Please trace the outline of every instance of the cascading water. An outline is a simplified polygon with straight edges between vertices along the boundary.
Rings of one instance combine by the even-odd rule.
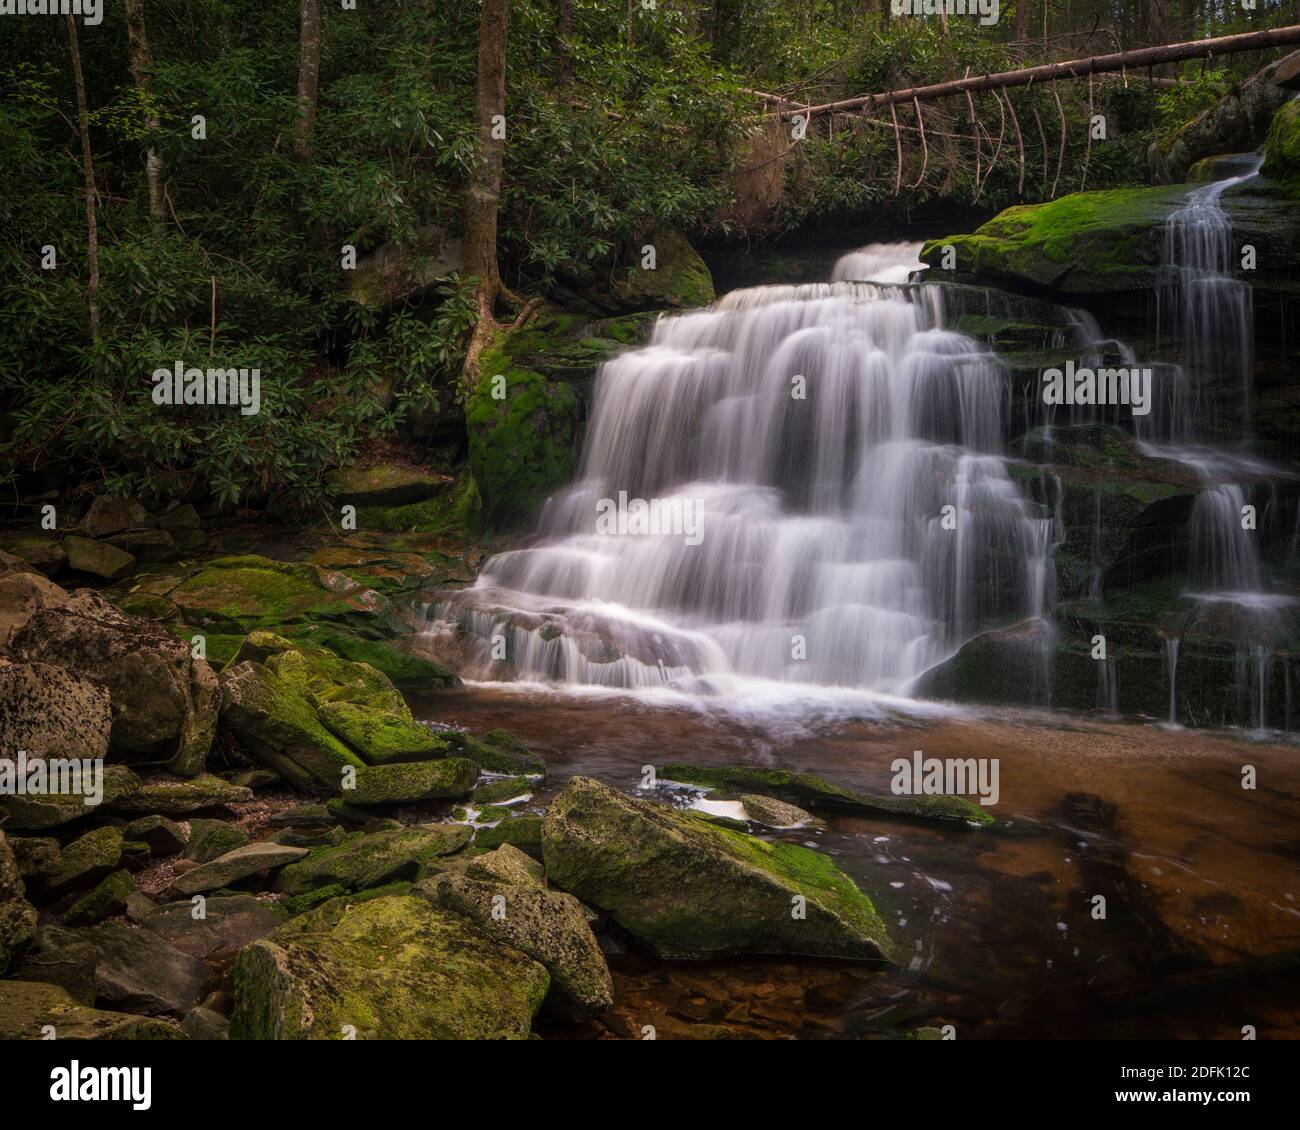
[[[992,622],[1051,613],[1055,518],[1025,499],[1000,454],[1009,391],[1001,363],[975,340],[944,329],[941,289],[847,280],[853,275],[899,283],[917,267],[918,244],[872,246],[841,260],[831,284],[765,287],[733,292],[707,310],[659,320],[649,345],[609,361],[600,374],[579,479],[547,503],[535,545],[491,558],[473,588],[429,609],[431,629],[473,640],[477,676],[628,688],[671,687],[691,693],[762,692],[788,683],[905,694],[907,683]],[[603,507],[636,510],[638,500],[679,524],[642,534],[603,529],[596,520]]]

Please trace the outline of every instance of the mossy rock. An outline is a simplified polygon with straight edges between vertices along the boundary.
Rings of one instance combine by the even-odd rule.
[[[251,801],[254,795],[249,789],[234,785],[206,772],[194,778],[185,779],[162,776],[147,779],[136,790],[112,802],[112,811],[123,814],[141,814],[185,815],[206,809]]]
[[[105,919],[123,912],[129,899],[137,890],[135,881],[128,871],[119,870],[106,877],[92,889],[77,899],[64,915],[63,924],[69,927],[83,927],[93,925]]]
[[[955,271],[959,277],[976,276],[1067,294],[1093,294],[1147,290],[1158,284],[1162,252],[1163,226],[1169,214],[1184,203],[1190,186],[1174,185],[1151,188],[1128,188],[1070,194],[1048,203],[1010,207],[970,234],[944,237],[927,242],[919,257],[932,266],[932,276],[942,265],[944,246],[951,245],[956,251]]]
[[[293,640],[300,646],[307,644],[329,650],[344,660],[367,664],[384,674],[400,690],[421,691],[461,685],[461,680],[452,672],[432,662],[399,650],[391,642],[363,638],[345,630],[323,625],[309,625],[292,631]]]
[[[286,625],[320,621],[374,623],[377,612],[386,611],[366,590],[350,581],[337,592],[326,583],[329,575],[309,564],[280,562],[256,554],[215,559],[167,594],[180,611],[185,623],[220,632],[251,631],[260,628],[280,629]]]
[[[338,845],[317,849],[301,860],[284,868],[276,878],[275,889],[291,896],[299,895],[318,888],[337,885],[349,891],[362,890],[392,882],[422,878],[433,872],[442,858],[458,851],[470,841],[471,829],[460,825],[438,824],[399,828],[372,833],[351,833]]]
[[[270,936],[242,949],[234,968],[235,1003],[230,1030],[231,1039],[436,1039],[525,1039],[550,984],[544,967],[513,949],[497,945],[460,916],[436,909],[424,899],[397,895],[352,905],[337,899],[290,921]]]
[[[346,803],[364,807],[420,802],[435,799],[467,796],[472,789],[479,773],[477,765],[464,758],[447,758],[439,760],[370,766],[358,771],[354,788],[343,793]]]
[[[225,821],[206,819],[192,819],[190,823],[190,839],[185,851],[185,857],[200,864],[209,862],[249,843],[249,837],[240,827]]]
[[[474,834],[474,846],[488,852],[506,843],[540,859],[542,850],[542,816],[531,815],[512,816],[490,827],[478,828]]]
[[[365,467],[354,466],[331,473],[325,482],[339,505],[370,506],[390,506],[421,502],[442,493],[447,488],[448,477],[435,473],[396,464],[380,463]]]
[[[493,805],[531,793],[533,789],[532,783],[526,777],[511,777],[489,781],[482,784],[474,791],[473,802],[477,805]]]
[[[220,725],[234,736],[242,750],[298,788],[317,793],[339,791],[344,767],[364,768],[364,762],[321,724],[314,708],[297,690],[306,689],[301,666],[289,667],[287,680],[265,665],[246,660],[221,673],[223,697]]]
[[[802,805],[864,815],[886,815],[980,824],[995,824],[995,819],[977,804],[959,796],[904,796],[864,794],[833,783],[816,775],[781,769],[742,765],[700,766],[683,763],[668,763],[658,769],[660,779],[711,788],[753,792],[771,795]]]
[[[437,733],[456,754],[471,759],[487,772],[544,779],[548,770],[545,761],[526,747],[520,740],[506,730],[497,729],[477,738],[465,731],[449,730]]]
[[[74,794],[29,795],[25,796],[11,795],[0,796],[0,816],[5,817],[5,827],[12,831],[38,831],[54,827],[96,814],[104,807],[111,807],[124,802],[141,787],[141,780],[126,766],[114,765],[105,767],[103,774],[103,797],[100,805],[85,804],[86,797]]]
[[[827,856],[803,847],[768,842],[712,824],[703,815],[630,798],[591,778],[576,777],[552,803],[543,822],[543,854],[548,881],[610,915],[619,926],[662,958],[701,959],[738,954],[790,954],[864,960],[893,957],[896,948],[873,904]]]
[[[35,935],[37,927],[37,912],[25,897],[26,891],[16,858],[3,831],[0,831],[0,976],[4,976],[17,962]]]
[[[53,894],[60,894],[70,890],[94,886],[117,868],[122,855],[124,841],[122,832],[114,826],[104,826],[85,833],[62,849],[58,870],[46,879],[46,889]]]
[[[1261,172],[1270,177],[1289,182],[1300,182],[1300,101],[1293,99],[1282,106],[1274,115],[1264,147],[1265,158]]]
[[[710,305],[715,299],[713,280],[707,265],[683,235],[670,229],[660,229],[644,240],[635,248],[635,264],[624,272],[612,288],[614,298],[622,305],[636,309],[693,308]],[[640,244],[652,245],[655,250],[655,270],[642,268]]]
[[[0,531],[0,549],[5,551],[19,558],[46,575],[54,574],[66,564],[67,552],[55,538],[17,531]]]
[[[373,765],[423,761],[445,755],[447,747],[432,731],[410,719],[362,704],[347,702],[327,702],[319,708],[318,717],[329,730],[361,754]]]
[[[61,986],[37,982],[3,981],[0,985],[0,1040],[40,1040],[46,1037],[48,1028],[52,1027],[58,1040],[168,1040],[185,1038],[178,1024],[170,1020],[96,1009],[77,1003]]]

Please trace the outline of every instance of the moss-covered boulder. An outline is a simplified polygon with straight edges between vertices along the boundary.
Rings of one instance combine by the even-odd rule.
[[[612,288],[613,298],[622,306],[638,310],[674,308],[685,309],[706,306],[714,301],[715,295],[712,277],[707,266],[684,235],[670,229],[659,229],[634,248],[634,263],[620,274]],[[646,255],[642,247],[654,247],[654,268],[645,267]]]
[[[58,1040],[164,1040],[185,1038],[178,1025],[171,1020],[96,1009],[78,1003],[59,985],[38,982],[0,981],[0,1040],[44,1040],[52,1027]]]
[[[105,826],[86,833],[62,849],[58,869],[46,879],[46,890],[56,895],[72,890],[93,886],[117,868],[122,855],[124,839],[121,831],[117,827]]]
[[[534,883],[510,884],[448,874],[417,884],[416,891],[438,907],[459,914],[475,924],[483,933],[506,946],[512,946],[542,964],[552,977],[548,1007],[566,1019],[577,1020],[598,1014],[612,1005],[612,978],[580,902],[569,894],[544,888]]]
[[[658,770],[661,780],[674,781],[706,788],[758,792],[812,807],[865,815],[887,815],[981,824],[993,824],[993,818],[976,804],[963,797],[949,796],[904,796],[865,794],[834,783],[816,775],[777,768],[743,765],[703,766],[681,763],[667,763]]]
[[[771,843],[715,825],[702,815],[630,798],[592,779],[576,777],[552,803],[543,822],[543,855],[549,881],[609,915],[615,923],[663,958],[700,959],[732,954],[796,954],[854,959],[892,957],[895,947],[870,899],[825,855],[797,846]]]
[[[62,546],[66,554],[66,567],[74,572],[82,573],[110,581],[116,580],[129,574],[137,563],[134,555],[109,543],[76,536],[68,536],[63,539]]]
[[[293,920],[268,937],[243,948],[234,968],[235,1002],[230,1031],[231,1039],[525,1039],[550,982],[544,967],[518,951],[495,943],[460,916],[436,909],[425,900],[405,895],[370,900],[354,906],[338,899]]]
[[[312,851],[308,856],[284,868],[276,877],[275,889],[291,896],[333,885],[352,891],[381,886],[391,882],[423,878],[437,869],[441,859],[458,851],[468,843],[472,833],[468,827],[446,824],[432,824],[392,829],[370,833],[359,832],[346,835],[341,843]]]
[[[323,726],[312,705],[295,690],[295,684],[281,677],[267,665],[245,660],[222,673],[221,726],[232,734],[243,751],[299,789],[319,793],[336,793],[341,785],[344,767],[363,768],[364,761]]]
[[[331,473],[325,482],[339,505],[372,506],[394,506],[420,502],[444,492],[448,485],[448,476],[398,464],[380,463],[364,467],[354,466]]]
[[[531,793],[533,786],[527,777],[505,777],[485,782],[475,789],[473,799],[475,805],[494,805],[521,797]]]
[[[16,861],[4,832],[0,830],[0,976],[4,976],[20,957],[35,935],[37,923],[37,911],[27,900],[25,886]]]
[[[58,793],[39,795],[0,795],[0,816],[5,817],[7,829],[14,831],[39,831],[52,828],[94,815],[104,807],[112,807],[123,802],[141,788],[141,780],[126,766],[112,765],[105,767],[102,777],[103,794],[101,805],[87,804],[88,797],[76,794]]]
[[[59,606],[69,600],[69,592],[23,563],[23,568],[0,572],[0,655],[4,655],[12,638],[39,608]]]
[[[347,273],[348,292],[353,300],[363,306],[379,310],[411,297],[459,269],[462,253],[462,241],[452,236],[440,225],[430,224],[418,228],[408,244],[386,243],[357,261],[355,268]]]
[[[200,864],[206,863],[248,844],[249,838],[242,828],[227,821],[212,819],[193,819],[189,821],[190,834],[184,857]]]
[[[465,874],[471,878],[512,885],[544,885],[544,870],[540,863],[511,845],[503,844],[494,850],[474,857],[468,861]]]
[[[361,769],[356,775],[355,788],[346,790],[343,795],[346,803],[367,807],[420,802],[429,800],[467,796],[472,791],[478,776],[478,767],[471,761],[461,758],[447,758],[439,760],[374,766]]]
[[[189,899],[159,905],[145,915],[141,924],[176,949],[194,958],[205,960],[221,954],[233,954],[246,945],[269,934],[286,920],[287,913],[275,903],[249,895],[218,895],[206,898],[203,918],[195,918],[193,905]]]
[[[527,814],[503,819],[490,827],[479,828],[474,834],[475,847],[489,851],[504,845],[511,845],[537,858],[542,858],[542,816]]]
[[[232,804],[244,803],[254,798],[250,789],[232,784],[210,774],[203,774],[197,777],[186,779],[160,775],[140,783],[139,787],[113,801],[111,807],[114,812],[133,815],[158,814],[177,816]]]
[[[992,279],[1027,288],[1076,295],[1149,290],[1157,284],[1162,255],[1163,226],[1170,213],[1185,202],[1188,186],[1182,184],[1152,188],[1117,189],[1069,194],[1048,203],[1010,207],[970,234],[937,238],[925,244],[919,257],[933,268],[929,277]],[[951,277],[941,274],[946,246],[956,249]]]
[[[1292,99],[1282,106],[1273,117],[1264,147],[1265,159],[1261,172],[1270,177],[1289,182],[1300,181],[1300,101]]]
[[[81,927],[90,926],[123,912],[126,908],[130,899],[137,891],[135,880],[127,870],[118,870],[106,877],[90,890],[81,895],[63,914],[63,925],[70,927]]]
[[[360,753],[373,765],[420,761],[438,757],[446,753],[448,747],[428,728],[420,725],[412,719],[407,711],[399,712],[377,709],[369,705],[349,702],[326,702],[318,711],[319,720],[334,734]]]
[[[468,758],[480,766],[484,771],[516,777],[545,778],[547,771],[546,762],[537,754],[531,751],[517,738],[506,730],[497,729],[479,737],[461,730],[442,730],[437,734],[456,755]]]
[[[307,849],[268,841],[263,841],[244,845],[175,877],[171,886],[171,892],[178,896],[191,896],[197,893],[225,888],[251,876],[263,874],[302,859],[309,854]]]

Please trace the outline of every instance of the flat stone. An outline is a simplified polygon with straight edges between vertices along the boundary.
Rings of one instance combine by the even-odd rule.
[[[233,954],[249,943],[267,935],[283,923],[285,916],[272,902],[260,900],[250,895],[213,896],[206,899],[203,918],[195,919],[193,903],[188,900],[158,905],[146,915],[142,924],[180,951],[198,959],[208,959],[221,954]]]
[[[96,988],[98,1000],[137,1013],[182,1017],[202,1000],[211,973],[202,963],[177,949],[149,930],[109,921],[84,932],[84,937],[96,950]]]
[[[356,772],[356,789],[344,791],[346,803],[363,807],[416,802],[434,799],[465,796],[471,791],[478,776],[478,766],[465,758],[447,758],[433,761],[367,767]]]
[[[159,815],[150,815],[131,821],[125,832],[125,837],[129,840],[142,842],[148,845],[153,855],[162,856],[173,854],[183,850],[191,837],[181,825],[165,816]]]
[[[119,579],[129,574],[137,562],[133,555],[108,543],[75,536],[69,536],[63,539],[63,547],[67,555],[66,565],[71,570],[92,575],[110,581]]]
[[[264,841],[239,848],[179,876],[173,881],[171,889],[179,895],[189,895],[225,887],[240,880],[299,860],[309,854],[307,849],[282,845]]]
[[[17,981],[0,981],[0,1040],[41,1040],[46,1038],[48,1028],[53,1028],[57,1040],[152,1040],[185,1038],[179,1025],[171,1021],[91,1008],[76,1002],[63,988],[53,984]]]
[[[233,785],[209,774],[203,774],[193,778],[151,778],[134,791],[113,803],[113,811],[125,814],[137,813],[181,815],[229,804],[243,803],[254,799],[251,790]]]

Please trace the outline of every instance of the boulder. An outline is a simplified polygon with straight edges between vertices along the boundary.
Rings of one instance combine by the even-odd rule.
[[[295,689],[293,684],[277,675],[269,666],[246,660],[222,672],[222,725],[233,734],[242,750],[298,788],[317,793],[339,791],[342,781],[344,767],[364,768],[364,762],[321,724],[313,707]]]
[[[162,1015],[182,1017],[202,1000],[210,975],[206,966],[196,959],[180,951],[149,930],[116,922],[101,924],[83,933],[96,952],[96,1000],[132,1012],[155,1016]]]
[[[482,827],[476,830],[474,838],[475,846],[484,850],[491,850],[507,844],[516,847],[540,860],[542,851],[542,817],[532,814],[527,814],[503,819],[492,827]]]
[[[613,295],[621,307],[637,310],[672,308],[684,309],[706,306],[715,300],[713,280],[706,264],[684,236],[670,229],[661,229],[639,243],[635,251],[635,263],[613,284]],[[653,245],[655,253],[655,266],[652,270],[643,266],[641,244]]]
[[[4,832],[0,829],[0,976],[4,976],[17,961],[35,935],[37,923],[37,912],[25,897],[26,891],[18,866]]]
[[[821,826],[825,823],[803,809],[772,797],[755,794],[746,794],[741,796],[740,801],[748,819],[771,828],[786,828],[810,826]]]
[[[471,878],[513,885],[544,886],[544,870],[540,864],[523,852],[509,844],[503,844],[494,850],[475,857],[467,863],[465,874]]]
[[[468,795],[478,777],[478,767],[471,761],[461,758],[447,758],[441,760],[366,767],[356,773],[355,789],[345,791],[343,795],[348,804],[366,807],[415,802]]]
[[[64,667],[109,691],[113,717],[110,744],[117,751],[167,761],[173,772],[186,777],[200,773],[214,736],[220,692],[216,676],[205,661],[193,659],[189,647],[156,622],[123,614],[92,591],[80,590],[60,607],[38,610],[11,641],[14,658]]]
[[[0,816],[5,817],[7,827],[15,831],[39,831],[65,824],[94,814],[103,808],[122,803],[141,787],[139,778],[125,766],[112,765],[105,767],[102,778],[103,795],[99,806],[86,803],[88,796],[72,793],[55,793],[0,796]]]
[[[93,1005],[96,994],[95,970],[97,959],[96,951],[85,938],[81,931],[54,926],[42,926],[38,930],[31,946],[14,975],[18,981],[41,982],[56,985],[63,989],[77,1002],[86,1005]]]
[[[52,896],[94,886],[118,868],[121,859],[124,841],[122,833],[117,827],[105,826],[86,833],[65,847],[61,853],[58,870],[46,879],[46,889]]]
[[[190,823],[190,836],[184,857],[201,864],[208,862],[248,844],[249,838],[241,828],[226,821],[206,819],[192,819]]]
[[[171,889],[175,894],[185,896],[226,887],[238,881],[297,861],[308,855],[307,849],[263,841],[235,849],[211,861],[177,876],[172,882]]]
[[[38,572],[13,570],[0,574],[0,654],[4,654],[12,638],[27,621],[33,613],[42,608],[59,606],[69,598],[69,594],[60,586],[49,580]]]
[[[382,309],[409,298],[460,269],[462,253],[462,241],[440,226],[431,223],[418,229],[411,245],[385,244],[372,253],[358,260],[354,270],[349,273],[349,293],[356,303],[375,309]]]
[[[533,1018],[547,992],[549,977],[543,966],[514,949],[499,945],[458,915],[439,910],[422,898],[392,895],[352,906],[338,898],[289,922],[270,936],[242,949],[234,966],[235,1002],[230,1031],[231,1039],[341,1039],[347,1034],[363,1039],[527,1039]]]
[[[63,667],[42,662],[28,663],[0,663],[0,750],[8,757],[23,749],[30,758],[102,759],[107,755],[113,719],[109,691]]]
[[[549,881],[608,914],[614,922],[663,958],[702,959],[732,954],[795,954],[853,959],[891,958],[896,949],[872,903],[827,856],[795,845],[771,843],[715,825],[702,815],[630,798],[592,779],[576,777],[552,803],[543,822],[543,854]]]
[[[253,793],[249,789],[231,784],[213,775],[204,773],[190,778],[159,776],[148,779],[132,791],[111,803],[113,811],[124,814],[161,814],[177,816],[225,805],[243,803],[253,799]]]
[[[181,1028],[187,1039],[201,1041],[216,1041],[228,1039],[229,1025],[229,1018],[211,1009],[200,1006],[189,1012],[181,1023]]]
[[[506,777],[485,782],[475,789],[472,799],[475,805],[492,805],[522,797],[532,793],[533,785],[526,777]]]
[[[145,529],[128,531],[108,537],[105,542],[129,554],[138,562],[143,564],[165,562],[176,560],[180,555],[179,548],[168,531],[161,529]]]
[[[70,927],[90,926],[107,918],[122,914],[137,891],[134,879],[127,870],[119,870],[104,878],[100,883],[77,899],[63,915],[63,925]]]
[[[58,541],[48,536],[10,531],[0,532],[0,548],[23,561],[32,567],[47,575],[53,574],[63,567],[67,559],[67,553]]]
[[[487,772],[544,779],[547,772],[546,762],[506,730],[494,730],[479,738],[463,730],[439,730],[437,735],[450,751],[473,761]]]
[[[190,839],[190,834],[181,825],[165,816],[159,815],[151,815],[132,821],[128,826],[125,832],[126,839],[146,843],[154,856],[163,856],[175,854],[185,848]]]
[[[416,891],[441,908],[466,917],[485,934],[506,946],[512,946],[543,965],[551,976],[551,992],[547,1005],[567,1020],[581,1020],[604,1011],[613,1004],[612,978],[580,902],[569,894],[546,889],[534,883],[506,884],[447,874],[416,885]]]
[[[446,752],[446,747],[431,730],[417,723],[403,712],[393,712],[358,703],[340,701],[323,703],[318,712],[318,717],[325,727],[349,746],[358,751],[372,764],[381,765],[398,762],[419,761],[437,757]]]
[[[157,515],[158,526],[169,532],[198,530],[202,528],[202,520],[195,507],[190,504],[180,504]]]
[[[442,475],[395,464],[378,464],[364,468],[352,467],[332,473],[327,478],[327,486],[333,493],[338,504],[361,507],[374,506],[398,506],[424,501],[446,491],[448,482]]]
[[[130,498],[111,496],[96,496],[82,521],[81,528],[89,538],[104,538],[122,531],[152,527],[158,524],[139,502]]]
[[[1265,161],[1261,170],[1265,175],[1286,181],[1293,181],[1300,176],[1300,103],[1292,99],[1278,110],[1271,124],[1265,145]],[[1300,57],[1299,53],[1291,58]]]
[[[52,838],[19,836],[10,835],[8,842],[18,866],[20,874],[26,884],[43,885],[47,878],[59,870],[61,851],[58,841]]]
[[[362,890],[401,880],[412,880],[426,876],[437,869],[442,858],[459,850],[469,842],[472,830],[462,825],[433,824],[385,830],[373,833],[351,833],[339,844],[313,850],[308,857],[286,867],[276,876],[275,890],[294,896],[333,884],[350,891]]]
[[[112,581],[125,577],[133,570],[137,560],[132,554],[108,543],[75,536],[67,536],[62,542],[66,555],[66,565],[68,569]]]
[[[62,988],[54,984],[18,981],[0,981],[0,1040],[44,1040],[50,1027],[58,1040],[139,1040],[184,1039],[180,1027],[171,1021],[96,1009],[78,1003]]]
[[[158,905],[144,916],[142,925],[182,952],[204,961],[223,954],[233,954],[249,943],[269,934],[284,921],[285,915],[274,903],[248,895],[207,897],[202,918],[194,918],[194,905],[188,900]]]

